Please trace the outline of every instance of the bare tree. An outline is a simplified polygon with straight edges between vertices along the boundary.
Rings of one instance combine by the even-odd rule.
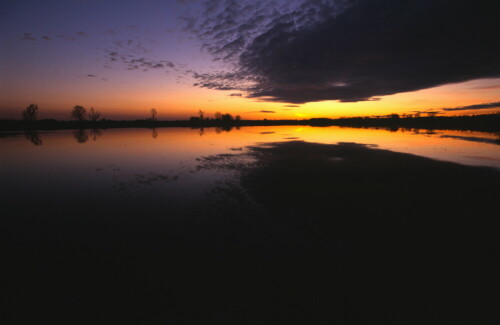
[[[198,113],[199,119],[203,121],[204,120],[204,116],[205,112],[201,110],[200,109]]]
[[[84,121],[85,120],[86,110],[83,106],[77,105],[75,106],[74,106],[72,111],[71,113],[71,117],[76,120],[80,122]]]
[[[38,106],[35,104],[30,104],[22,113],[23,120],[28,121],[35,121],[37,118],[38,110]]]
[[[154,108],[152,108],[150,112],[151,114],[151,119],[152,121],[156,121],[157,110]]]
[[[88,117],[90,121],[95,122],[100,118],[101,114],[92,107],[91,106],[89,113],[88,112]]]
[[[220,112],[216,112],[215,115],[215,119],[217,120],[221,120],[222,118],[222,113]]]

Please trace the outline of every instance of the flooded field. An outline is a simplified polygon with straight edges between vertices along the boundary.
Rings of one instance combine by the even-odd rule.
[[[260,127],[190,129],[182,128],[82,130],[0,134],[0,194],[2,206],[1,236],[6,240],[4,314],[8,324],[47,323],[87,324],[91,323],[260,324],[442,324],[446,323],[469,324],[494,319],[495,301],[487,298],[497,291],[491,284],[499,272],[497,223],[500,192],[500,134],[458,131],[402,129],[396,131],[331,127],[268,126]]]

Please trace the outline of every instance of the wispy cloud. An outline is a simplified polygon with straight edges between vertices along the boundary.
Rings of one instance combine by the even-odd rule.
[[[36,38],[31,35],[31,33],[24,33],[22,39],[23,40],[32,41],[36,41]]]
[[[62,34],[58,34],[57,37],[59,37],[61,39],[69,41],[75,41],[76,39],[75,37]]]
[[[251,111],[246,113],[275,113],[275,111],[269,110],[261,110],[259,111]]]
[[[120,63],[128,70],[137,70],[137,69],[145,71],[160,69],[171,69],[175,68],[175,64],[173,62],[165,60],[158,60],[147,58],[143,56],[138,56],[131,54],[125,54],[118,51],[110,50],[106,50],[106,57],[111,63],[116,62]]]
[[[490,103],[486,103],[473,105],[454,107],[455,108],[443,108],[440,110],[449,111],[453,111],[470,110],[487,109],[496,108],[500,108],[500,102],[494,102]]]
[[[500,85],[490,85],[486,86],[482,86],[474,87],[471,89],[486,90],[493,90],[500,89]]]
[[[86,32],[82,31],[79,31],[75,34],[80,37],[88,38],[89,36]]]

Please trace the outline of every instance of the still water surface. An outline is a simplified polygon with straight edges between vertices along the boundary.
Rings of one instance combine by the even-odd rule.
[[[0,231],[5,244],[3,290],[6,324],[85,324],[94,323],[175,324],[453,324],[495,323],[497,289],[491,285],[499,274],[497,216],[500,176],[500,134],[453,131],[402,130],[395,132],[373,129],[281,126],[277,127],[245,127],[233,130],[176,128],[144,129],[74,130],[5,135],[0,138],[0,196],[2,212]]]
[[[199,129],[179,128],[141,129],[79,130],[21,134],[0,138],[2,157],[0,164],[1,193],[3,198],[12,199],[17,196],[33,195],[38,191],[48,196],[58,195],[52,199],[61,199],[75,191],[89,193],[99,197],[105,196],[145,195],[149,197],[159,195],[165,200],[175,200],[184,197],[194,198],[207,193],[213,185],[235,175],[235,169],[202,168],[204,158],[215,155],[231,155],[244,153],[248,146],[287,141],[302,141],[325,144],[352,143],[364,144],[383,149],[426,157],[433,159],[475,166],[486,166],[500,168],[500,135],[480,132],[410,130],[393,132],[385,130],[330,127],[315,127],[277,126],[273,127],[245,127],[228,131],[213,128]]]

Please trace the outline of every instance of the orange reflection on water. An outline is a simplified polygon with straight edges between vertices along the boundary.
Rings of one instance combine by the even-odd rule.
[[[58,164],[75,160],[77,164],[102,161],[102,164],[119,162],[134,165],[169,165],[173,167],[181,161],[191,161],[199,157],[223,153],[233,153],[245,147],[265,143],[287,141],[302,141],[332,144],[343,142],[350,142],[370,145],[375,147],[442,160],[474,165],[482,165],[500,167],[500,134],[463,131],[401,129],[397,130],[352,128],[299,126],[257,126],[237,128],[201,128],[113,129],[97,131],[88,130],[84,133],[76,131],[41,132],[35,136],[6,138],[0,139],[0,146],[5,154],[3,164],[17,164],[34,159],[48,163]],[[34,142],[25,140],[34,138],[39,145],[33,146]]]

